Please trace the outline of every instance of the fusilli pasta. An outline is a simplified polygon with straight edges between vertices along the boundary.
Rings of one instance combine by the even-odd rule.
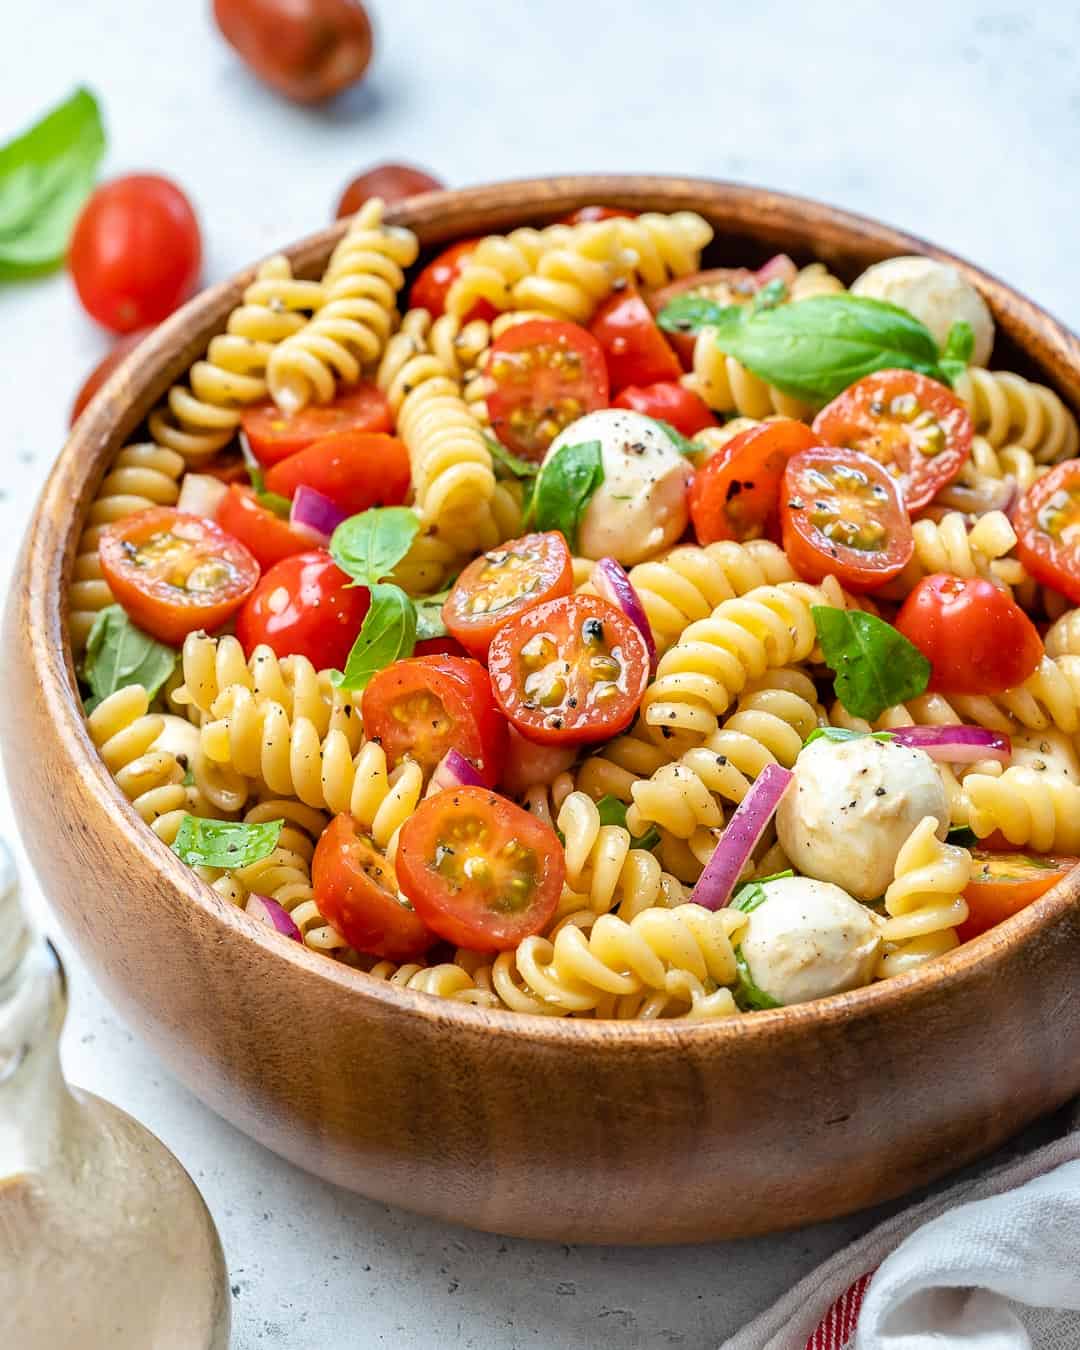
[[[990,371],[977,367],[970,367],[955,381],[955,391],[969,409],[977,431],[996,449],[1008,446],[1016,446],[1031,453],[1038,464],[1049,464],[1075,456],[1080,448],[1080,434],[1075,417],[1054,391],[1010,372]]]
[[[885,892],[884,905],[887,915],[882,931],[884,947],[877,972],[882,978],[902,973],[957,946],[956,928],[968,918],[968,907],[962,895],[971,878],[972,859],[967,849],[937,839],[938,822],[933,816],[922,819],[901,849],[895,865],[895,879]]]

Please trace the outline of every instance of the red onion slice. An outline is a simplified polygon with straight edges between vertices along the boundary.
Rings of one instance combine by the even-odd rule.
[[[754,275],[756,284],[759,289],[774,281],[779,280],[789,287],[793,284],[798,274],[798,270],[792,259],[787,255],[782,253],[774,256],[759,268]]]
[[[432,796],[439,792],[465,786],[487,786],[483,778],[471,762],[455,748],[450,748],[432,773],[426,796]]]
[[[316,543],[325,546],[338,525],[348,518],[348,513],[323,494],[305,485],[301,485],[296,491],[290,510],[290,524],[294,531],[308,536]]]
[[[276,900],[263,894],[251,893],[248,897],[245,906],[246,913],[272,928],[277,932],[297,942],[302,942],[302,936],[299,929],[287,911]]]
[[[187,473],[183,478],[179,497],[176,504],[176,509],[183,513],[195,515],[211,521],[215,520],[222,500],[228,492],[227,485],[215,477],[207,474]]]
[[[648,651],[651,671],[655,671],[657,656],[656,646],[650,623],[643,605],[625,570],[614,558],[604,557],[595,564],[591,579],[592,585],[598,594],[624,612],[640,631],[645,641]]]
[[[745,866],[774,815],[781,799],[793,780],[793,773],[778,764],[769,764],[761,772],[732,816],[724,830],[713,853],[691,895],[691,902],[716,911],[728,904]]]
[[[979,727],[956,724],[936,726],[918,726],[890,729],[889,734],[899,743],[923,751],[933,759],[949,763],[961,764],[993,759],[1006,766],[1011,761],[1011,742],[1009,736]]]

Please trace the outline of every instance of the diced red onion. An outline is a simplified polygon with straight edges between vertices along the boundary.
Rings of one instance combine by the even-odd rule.
[[[228,490],[227,485],[214,476],[187,472],[183,479],[176,508],[181,512],[198,516],[211,521],[215,520],[221,502]]]
[[[604,557],[596,563],[592,573],[591,584],[599,595],[623,611],[641,632],[647,646],[651,670],[655,669],[657,657],[656,645],[649,620],[639,596],[622,566],[613,557]]]
[[[455,748],[450,748],[433,771],[426,795],[432,796],[439,792],[465,786],[487,786],[483,778],[471,762]]]
[[[763,769],[732,816],[724,830],[713,853],[691,895],[691,902],[712,910],[718,910],[728,904],[745,866],[773,817],[781,799],[793,780],[793,773],[778,764],[770,764]]]
[[[302,942],[301,932],[289,914],[280,903],[268,896],[252,892],[248,897],[245,906],[246,913],[272,928],[277,932],[297,942]]]
[[[1006,766],[1011,760],[1011,742],[1009,736],[979,727],[956,724],[952,725],[906,727],[890,729],[889,734],[901,744],[922,750],[933,759],[956,764],[972,763],[991,758]]]
[[[290,510],[290,524],[294,531],[308,536],[317,543],[325,546],[338,525],[348,517],[348,513],[323,494],[308,486],[302,484],[296,491]]]
[[[787,255],[782,253],[771,258],[754,273],[755,280],[759,289],[772,282],[778,280],[789,286],[794,282],[798,274],[798,270],[792,259]]]

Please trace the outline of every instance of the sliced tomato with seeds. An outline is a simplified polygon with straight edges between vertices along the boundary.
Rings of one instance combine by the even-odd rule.
[[[423,268],[414,281],[410,293],[410,307],[427,309],[433,319],[440,317],[445,311],[447,294],[481,239],[477,237],[459,241],[445,250]],[[479,319],[489,321],[498,315],[498,310],[486,300],[479,298],[464,317],[464,322]]]
[[[634,718],[648,682],[649,652],[638,628],[619,608],[598,597],[574,594],[543,603],[517,616],[498,631],[489,648],[489,671],[496,700],[509,720],[525,738],[544,744],[580,744],[606,740],[624,730]]]
[[[293,655],[307,658],[317,669],[343,668],[371,603],[368,588],[354,585],[350,577],[339,569],[326,549],[309,549],[280,560],[267,571],[237,616],[236,632],[248,658],[259,645],[268,645],[281,659]]]
[[[492,429],[502,444],[515,453],[538,464],[561,429],[585,414],[609,406],[609,382],[603,352],[595,338],[577,324],[556,320],[532,320],[508,328],[492,345],[485,371],[493,386],[487,402]]]
[[[940,489],[957,477],[970,454],[973,431],[972,419],[962,401],[945,385],[913,371],[899,369],[878,371],[856,382],[819,412],[812,425],[819,438],[829,445],[857,450],[880,462],[899,483],[905,504],[912,517],[925,508]]]
[[[410,468],[408,451],[404,443],[395,436],[349,429],[327,435],[272,467],[266,473],[266,489],[291,499],[301,485],[313,488],[350,514],[357,514],[376,506],[398,505],[404,502],[410,486]]]
[[[607,366],[611,390],[616,393],[631,385],[645,385],[678,379],[682,370],[678,358],[655,321],[649,307],[635,290],[626,290],[612,295],[598,310],[591,322],[589,330],[602,347]]]
[[[879,463],[857,452],[823,447],[802,451],[789,460],[784,475],[780,501],[783,545],[793,566],[803,579],[817,584],[831,573],[851,591],[872,591],[899,574],[911,559],[914,549],[913,531],[896,483]]]
[[[385,397],[374,384],[361,382],[329,404],[308,406],[292,416],[287,416],[272,402],[254,405],[241,414],[241,425],[253,453],[262,466],[269,468],[331,433],[348,430],[363,432],[390,432],[392,425],[392,413]]]
[[[448,655],[433,655],[399,660],[375,674],[364,692],[362,710],[366,738],[380,741],[391,766],[408,757],[420,763],[426,775],[431,773],[449,749],[455,748],[469,760],[485,782],[492,785],[499,780],[506,749],[507,726],[495,703],[486,670],[475,660]]]
[[[1080,861],[1074,857],[1051,855],[1029,855],[1012,852],[995,852],[975,848],[972,852],[973,868],[971,880],[963,893],[969,908],[969,918],[957,928],[957,935],[962,942],[977,936],[1015,914],[1039,898],[1065,877]]]
[[[437,938],[412,909],[401,902],[394,866],[377,848],[350,814],[336,816],[318,840],[311,863],[312,883],[316,905],[329,923],[356,951],[398,962],[413,960],[423,955]]]
[[[1013,513],[1013,523],[1018,537],[1017,554],[1028,571],[1035,579],[1067,596],[1075,604],[1080,604],[1080,460],[1072,459],[1059,464],[1038,480],[1021,500]]]
[[[819,440],[805,424],[789,419],[780,419],[755,425],[733,437],[695,473],[688,497],[691,518],[699,544],[705,545],[722,540],[745,541],[764,537],[780,539],[780,499],[782,478],[789,460],[797,453],[819,445]]]
[[[552,828],[501,796],[485,788],[465,787],[443,791],[422,802],[400,831],[396,855],[397,880],[425,924],[446,941],[473,951],[510,950],[525,938],[542,930],[554,915],[565,877],[564,852]]]
[[[516,615],[537,604],[570,593],[573,589],[573,566],[570,551],[562,533],[551,531],[510,541],[474,559],[459,576],[443,606],[443,620],[450,633],[473,655],[482,660],[486,659],[490,642],[500,627]]]
[[[717,419],[702,398],[696,393],[676,381],[664,381],[644,386],[631,385],[621,390],[613,400],[613,407],[630,409],[657,420],[665,421],[684,436],[691,437],[704,428],[717,425]]]
[[[265,572],[285,558],[311,550],[311,539],[295,533],[288,522],[260,503],[252,489],[234,483],[229,488],[217,510],[217,523],[250,551]]]
[[[134,514],[106,528],[100,537],[99,556],[103,575],[115,597],[137,625],[163,642],[177,647],[192,630],[218,628],[239,609],[258,584],[260,570],[257,561],[242,544],[211,521],[167,507],[156,507]]]

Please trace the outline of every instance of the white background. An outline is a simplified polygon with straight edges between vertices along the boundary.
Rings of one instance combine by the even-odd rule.
[[[377,160],[402,159],[427,166],[453,185],[557,171],[659,171],[731,178],[797,191],[870,214],[944,244],[1001,274],[1075,326],[1080,318],[1077,254],[1080,153],[1080,11],[1074,3],[856,3],[546,0],[476,0],[455,6],[432,0],[381,0],[375,66],[365,84],[325,110],[295,109],[255,83],[217,36],[202,0],[0,0],[0,141],[85,81],[102,99],[109,127],[108,173],[159,169],[181,182],[200,212],[206,245],[205,280],[213,280],[327,221],[344,180]],[[177,1153],[199,1182],[219,1224],[230,1263],[237,1346],[324,1350],[368,1346],[568,1349],[713,1346],[873,1216],[769,1240],[677,1250],[582,1249],[504,1240],[421,1220],[320,1184],[241,1137],[173,1081],[131,1028],[117,1020],[65,945],[74,996],[64,1052],[69,1077],[109,1096],[148,1123]],[[6,582],[34,499],[60,445],[74,389],[109,344],[78,309],[66,276],[0,290],[0,574]],[[46,928],[52,924],[27,870],[26,889]],[[12,833],[10,805],[0,800],[0,830]],[[9,766],[11,795],[20,792],[17,766]]]

